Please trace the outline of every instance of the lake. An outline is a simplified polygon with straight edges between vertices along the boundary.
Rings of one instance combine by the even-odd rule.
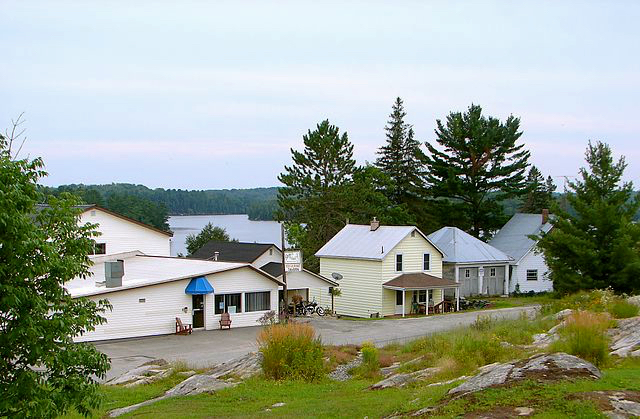
[[[171,255],[175,257],[178,253],[187,254],[185,242],[186,237],[190,234],[197,234],[210,222],[215,226],[224,227],[231,238],[243,242],[273,243],[280,247],[281,235],[279,223],[274,221],[251,221],[245,213],[241,215],[209,215],[187,216],[171,216],[168,220],[169,225],[174,234],[171,243]]]

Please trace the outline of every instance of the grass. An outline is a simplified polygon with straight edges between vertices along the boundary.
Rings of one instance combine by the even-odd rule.
[[[593,363],[598,366],[604,366],[608,360],[609,344],[609,339],[606,334],[607,329],[612,326],[612,321],[610,316],[606,313],[595,313],[587,311],[578,311],[567,317],[566,321],[566,325],[559,330],[560,339],[552,344],[550,350],[556,352],[565,352],[577,356]]]

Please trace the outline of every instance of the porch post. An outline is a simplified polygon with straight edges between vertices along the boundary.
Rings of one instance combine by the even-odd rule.
[[[504,291],[504,295],[509,295],[510,293],[510,288],[509,290],[510,284],[510,268],[509,270],[510,265],[506,263],[505,267],[504,282],[505,282]]]
[[[456,304],[456,311],[457,313],[460,309],[460,296],[459,287],[457,287],[455,288]]]
[[[407,290],[403,289],[402,294],[402,317],[405,317],[405,297],[406,291]]]

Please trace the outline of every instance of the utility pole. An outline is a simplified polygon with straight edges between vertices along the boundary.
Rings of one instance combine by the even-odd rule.
[[[286,275],[285,262],[285,239],[284,222],[281,222],[281,252],[282,260],[281,258],[282,268],[283,292],[284,306],[284,310],[286,316],[288,313],[288,303],[287,292],[288,292]]]

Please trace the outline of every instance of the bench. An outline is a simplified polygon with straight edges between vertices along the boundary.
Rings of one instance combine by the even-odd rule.
[[[231,322],[230,314],[228,313],[222,313],[221,316],[219,323],[220,323],[220,329],[223,329],[223,327],[228,327],[230,330],[232,321]]]
[[[184,324],[179,317],[176,317],[176,334],[183,335],[191,334],[193,329],[191,324]]]

